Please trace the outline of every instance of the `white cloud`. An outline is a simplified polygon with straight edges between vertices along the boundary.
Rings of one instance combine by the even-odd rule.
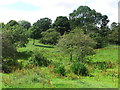
[[[27,20],[31,22],[32,23],[37,21],[38,19],[46,17],[51,18],[53,20],[55,20],[57,16],[68,16],[70,12],[71,13],[74,9],[76,9],[81,5],[86,5],[90,7],[91,9],[95,9],[96,11],[109,16],[110,21],[113,22],[113,21],[117,22],[118,18],[118,14],[117,5],[118,0],[0,0],[0,5],[3,5],[1,6],[12,4],[16,2],[22,2],[36,6],[41,8],[40,10],[36,11],[26,11],[28,12],[22,11],[12,10],[8,8],[0,8],[0,10],[2,13],[0,15],[0,21],[3,22],[7,23],[8,21],[13,19],[18,21],[21,20]]]

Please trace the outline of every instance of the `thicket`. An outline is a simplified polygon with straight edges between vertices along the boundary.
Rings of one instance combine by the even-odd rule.
[[[74,62],[71,67],[71,70],[77,75],[87,76],[89,73],[88,69],[86,67],[83,63],[79,62]]]
[[[47,66],[52,62],[46,58],[42,53],[43,52],[41,52],[37,50],[35,50],[32,55],[29,59],[29,64],[31,64],[37,66]]]

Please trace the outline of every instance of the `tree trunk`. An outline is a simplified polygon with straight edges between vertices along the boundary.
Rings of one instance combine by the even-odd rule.
[[[70,62],[72,62],[72,53],[70,53]]]
[[[33,39],[33,46],[35,43],[35,39]]]

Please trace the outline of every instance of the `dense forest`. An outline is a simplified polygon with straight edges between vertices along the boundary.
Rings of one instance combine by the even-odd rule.
[[[117,83],[118,73],[116,69],[118,67],[118,63],[112,52],[119,49],[117,48],[120,44],[120,41],[118,40],[119,36],[120,24],[115,22],[108,26],[109,21],[110,21],[107,15],[103,15],[99,12],[86,6],[81,6],[69,14],[69,17],[65,16],[58,16],[54,22],[48,17],[41,18],[32,24],[29,21],[23,20],[18,21],[12,20],[5,24],[1,22],[0,25],[1,31],[0,33],[2,37],[2,63],[3,83],[3,87],[7,87],[11,88],[18,87],[30,87],[32,84],[34,88],[36,87],[38,88],[49,87],[53,88],[58,87],[69,87],[70,84],[66,84],[72,81],[65,81],[66,77],[69,80],[82,80],[79,78],[89,77],[88,80],[93,77],[97,75],[92,73],[96,73],[103,77],[99,73],[103,74],[103,72],[105,73],[104,78],[109,77],[109,75],[107,76],[111,70],[112,77],[114,77],[116,81],[113,82]],[[98,53],[96,50],[101,50],[104,49],[107,51],[101,52],[105,55],[97,57]],[[112,81],[109,85],[104,86],[103,85],[97,87],[110,87],[110,86],[117,87],[117,86],[112,85]],[[60,81],[63,85],[63,86],[52,84],[49,83],[56,83]],[[26,84],[25,78],[28,78],[28,84],[25,86],[20,83]],[[34,83],[40,83],[40,85],[35,85]],[[105,61],[101,59],[109,58]],[[48,79],[52,77],[56,80]],[[24,80],[19,81],[20,77]],[[115,58],[116,61],[110,60]],[[76,83],[75,87],[79,87]],[[93,87],[97,86],[96,84],[92,86]],[[87,85],[83,87],[90,87]],[[6,74],[11,76],[6,76]],[[109,54],[108,57],[106,54]],[[112,71],[116,71],[117,72],[112,72]],[[102,56],[106,55],[105,57]],[[13,78],[16,77],[17,79]],[[96,56],[96,61],[95,59]],[[100,81],[103,82],[105,81]]]

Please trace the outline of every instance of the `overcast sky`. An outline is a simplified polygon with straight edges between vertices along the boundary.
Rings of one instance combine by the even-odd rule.
[[[118,1],[120,0],[0,0],[0,12],[1,10],[0,17],[0,22],[2,22],[6,23],[11,20],[15,20],[17,21],[22,20],[26,20],[32,23],[36,22],[38,19],[42,18],[47,17],[53,20],[53,21],[55,20],[57,16],[69,16],[70,13],[74,11],[73,10],[78,8],[78,7],[82,5],[86,5],[90,7],[91,9],[95,9],[98,12],[102,13],[103,15],[107,15],[110,21],[110,23],[113,22],[118,22]]]

